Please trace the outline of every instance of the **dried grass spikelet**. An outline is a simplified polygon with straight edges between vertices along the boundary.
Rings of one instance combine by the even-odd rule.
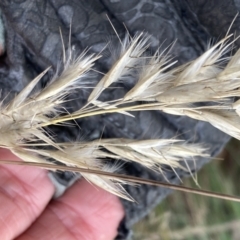
[[[119,139],[105,139],[89,142],[58,143],[44,128],[54,124],[60,124],[75,119],[110,113],[117,113],[129,115],[134,111],[158,110],[175,115],[184,115],[199,120],[208,122],[219,129],[236,138],[240,139],[239,109],[240,104],[237,100],[233,105],[231,97],[239,97],[239,73],[240,55],[239,51],[232,57],[226,67],[219,66],[222,55],[227,52],[232,43],[227,37],[211,48],[196,60],[172,70],[174,63],[170,57],[157,51],[151,58],[146,53],[149,39],[141,33],[133,38],[127,36],[122,44],[119,57],[110,69],[99,82],[90,95],[85,106],[69,114],[61,106],[64,102],[66,97],[76,85],[83,88],[87,73],[93,68],[94,62],[101,56],[89,55],[85,51],[77,60],[68,59],[61,75],[56,75],[51,83],[40,92],[31,93],[33,89],[47,70],[35,79],[6,106],[1,105],[0,140],[0,146],[9,149],[16,155],[28,162],[41,163],[44,167],[50,157],[53,161],[48,167],[57,169],[54,164],[60,162],[70,169],[75,167],[89,181],[116,195],[132,200],[121,185],[128,183],[132,179],[126,181],[122,178],[116,178],[115,172],[118,171],[119,165],[110,164],[108,159],[136,162],[155,171],[159,171],[163,173],[162,166],[169,165],[175,172],[175,168],[184,168],[181,163],[191,161],[196,157],[209,157],[204,148],[196,144],[189,144],[173,139],[157,139],[141,140]],[[122,98],[107,102],[102,102],[98,99],[104,90],[131,73],[132,69],[140,68],[138,83]],[[196,107],[194,103],[210,102],[211,104]],[[43,149],[40,145],[52,148]],[[146,103],[138,104],[139,100]],[[89,175],[86,171],[93,172]]]
[[[158,95],[162,92],[163,92],[171,86],[174,78],[171,73],[166,73],[166,69],[167,70],[176,63],[176,61],[172,61],[172,59],[165,56],[164,56],[162,52],[161,54],[157,51],[147,64],[142,70],[139,77],[138,81],[134,87],[124,96],[124,100],[141,100],[150,101],[154,96]]]
[[[118,163],[112,165],[110,159],[120,160],[130,162],[136,162],[155,171],[162,171],[162,166],[164,165],[169,166],[174,169],[178,167],[187,171],[187,169],[180,164],[179,160],[185,160],[185,162],[192,161],[198,156],[209,157],[205,150],[202,146],[195,144],[185,144],[178,140],[170,139],[165,140],[163,139],[140,140],[142,141],[127,139],[103,139],[90,142],[58,143],[61,150],[56,149],[52,150],[40,149],[33,149],[28,147],[37,146],[37,144],[25,144],[21,146],[21,150],[13,150],[15,154],[25,160],[29,161],[31,156],[33,156],[33,161],[40,159],[39,162],[43,162],[50,158],[62,163],[68,166],[105,172],[114,173],[118,171],[120,166]],[[115,178],[93,175],[89,175],[85,173],[81,173],[83,177],[90,182],[114,194],[127,199],[132,200],[120,185],[130,183],[119,179],[118,182]],[[24,154],[27,154],[27,159]]]
[[[93,55],[86,57],[84,52],[80,57],[68,64],[68,67],[64,69],[62,74],[54,79],[54,81],[45,89],[30,96],[33,89],[48,69],[46,70],[31,82],[6,106],[1,106],[1,125],[0,132],[1,136],[0,145],[1,146],[10,148],[26,140],[31,141],[41,140],[51,145],[57,146],[49,135],[48,136],[42,127],[39,124],[47,123],[51,120],[53,116],[58,116],[59,108],[64,101],[64,97],[69,93],[74,85],[81,83],[81,80],[93,65],[93,62],[99,57],[94,57]]]
[[[131,69],[138,65],[138,64],[141,59],[142,54],[144,53],[148,46],[147,44],[149,37],[144,37],[142,32],[138,35],[136,35],[133,39],[128,35],[127,35],[122,43],[122,47],[120,51],[119,57],[112,67],[104,76],[99,82],[94,89],[90,95],[87,102],[91,103],[99,97],[102,92],[112,84],[118,81],[125,75],[131,71]]]
[[[228,51],[233,42],[228,43],[228,39],[231,35],[230,36],[223,39],[223,40],[216,44],[208,50],[201,56],[195,60],[190,63],[180,67],[179,71],[176,71],[176,79],[173,87],[170,88],[166,91],[160,94],[156,98],[156,100],[163,103],[172,104],[192,103],[213,101],[214,102],[224,102],[229,101],[229,97],[239,96],[239,91],[235,91],[239,86],[240,82],[237,80],[239,76],[239,72],[238,70],[233,73],[234,69],[236,70],[240,64],[237,60],[239,57],[239,52],[237,52],[226,67],[219,66],[222,56]],[[230,77],[229,72],[231,72],[234,77]]]

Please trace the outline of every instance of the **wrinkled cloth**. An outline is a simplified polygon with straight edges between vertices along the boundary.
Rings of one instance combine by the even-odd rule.
[[[160,45],[163,50],[177,39],[170,54],[177,60],[179,65],[196,58],[205,50],[210,39],[223,37],[227,31],[240,6],[240,1],[220,0],[120,0],[27,0],[1,0],[0,5],[5,33],[5,52],[0,61],[0,74],[1,98],[7,101],[17,93],[40,72],[51,65],[53,71],[38,85],[39,89],[44,87],[53,73],[58,69],[62,58],[62,44],[59,29],[61,29],[63,39],[66,45],[71,38],[71,45],[76,55],[81,53],[86,47],[91,47],[89,53],[99,53],[110,39],[113,46],[119,45],[119,41],[113,29],[106,16],[107,14],[121,38],[125,36],[126,31],[123,22],[131,35],[144,31],[151,36],[150,52],[155,52]],[[185,117],[178,117],[154,111],[134,113],[135,118],[131,118],[125,115],[113,114],[94,117],[78,121],[80,128],[60,128],[56,127],[52,129],[62,141],[75,140],[84,135],[88,140],[96,139],[102,136],[103,138],[120,137],[136,139],[159,138],[171,138],[177,135],[188,142],[201,143],[209,147],[212,156],[218,154],[229,139],[226,135],[205,122],[201,122]],[[125,217],[119,227],[119,234],[118,239],[127,239],[132,225],[141,219],[159,203],[171,191],[167,189],[145,185],[140,187],[126,186],[127,191],[138,203],[121,200],[125,210]],[[167,181],[163,176],[134,163],[124,165],[122,172],[130,175],[162,181]],[[129,76],[127,80],[117,84],[118,88],[110,89],[102,94],[101,99],[106,100],[123,96],[127,91],[133,87],[137,80]],[[84,104],[89,94],[86,90],[77,89],[73,94],[73,99],[67,107],[72,110],[79,108]],[[96,67],[100,72],[106,72],[114,60],[110,51],[106,49],[103,53],[103,57],[97,62]],[[167,169],[165,175],[170,183],[178,183],[178,177],[171,169]],[[194,165],[190,165],[192,172],[196,171],[204,165],[209,159],[199,158]],[[72,174],[64,173],[56,178],[65,185],[72,180]],[[240,19],[238,15],[230,31],[239,33]],[[190,176],[188,172],[178,169],[177,174],[181,177]],[[96,74],[90,79],[95,85],[102,75]],[[235,43],[239,45],[239,40]]]

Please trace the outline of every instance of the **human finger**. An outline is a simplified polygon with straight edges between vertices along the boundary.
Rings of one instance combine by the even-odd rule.
[[[0,226],[1,240],[7,240],[14,239],[32,224],[41,213],[52,197],[54,193],[54,187],[47,175],[47,171],[33,167],[5,165],[1,165],[0,168]],[[6,149],[0,149],[0,159],[7,160],[20,160]]]
[[[92,185],[84,180],[76,182],[62,197],[53,201],[49,204],[44,212],[32,226],[23,234],[17,240],[41,240],[49,239],[66,240],[64,239],[73,240],[80,239],[95,240],[112,240],[117,234],[117,228],[124,214],[123,208],[120,202],[119,198],[107,192]]]

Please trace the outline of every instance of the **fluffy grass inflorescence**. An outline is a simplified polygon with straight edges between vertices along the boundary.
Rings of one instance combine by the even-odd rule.
[[[133,111],[158,110],[177,115],[185,115],[192,118],[208,122],[219,129],[240,140],[239,101],[233,102],[232,97],[239,97],[240,78],[240,50],[233,56],[225,67],[223,67],[221,58],[229,49],[232,44],[229,40],[231,36],[227,37],[212,47],[196,60],[177,68],[173,68],[174,63],[171,58],[164,53],[157,52],[150,57],[146,52],[149,40],[143,33],[132,38],[128,35],[121,44],[121,50],[118,58],[111,68],[102,78],[89,96],[86,105],[74,112],[68,113],[62,106],[69,94],[77,84],[79,88],[87,75],[94,67],[94,62],[101,56],[97,55],[89,55],[86,50],[81,56],[74,60],[70,57],[65,63],[62,73],[56,76],[45,88],[38,92],[32,90],[48,70],[47,69],[30,83],[7,105],[1,105],[0,138],[0,146],[8,149],[28,163],[34,162],[45,168],[60,169],[55,163],[61,163],[70,168],[80,172],[87,180],[118,196],[132,200],[121,186],[134,180],[117,177],[113,174],[119,169],[119,164],[109,165],[109,159],[137,162],[154,171],[159,171],[163,173],[162,165],[169,165],[172,169],[183,168],[182,161],[188,162],[199,156],[209,157],[205,148],[197,144],[185,143],[176,139],[155,139],[143,140],[121,139],[101,139],[89,142],[58,143],[47,131],[46,126],[63,123],[69,120],[110,113],[129,114]],[[101,102],[99,98],[102,92],[118,81],[126,79],[133,69],[138,69],[138,83],[122,98],[107,102]],[[212,104],[202,104],[210,101]],[[40,148],[41,144],[47,148]],[[50,163],[49,158],[55,160]]]

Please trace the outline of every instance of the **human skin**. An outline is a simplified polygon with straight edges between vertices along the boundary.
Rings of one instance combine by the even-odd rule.
[[[77,181],[62,197],[51,201],[54,191],[54,187],[52,183],[49,179],[46,170],[33,167],[8,165],[0,165],[0,226],[1,240],[9,240],[14,239],[23,240],[58,239],[79,240],[83,239],[92,240],[112,240],[117,234],[117,228],[124,215],[124,210],[118,198],[111,194],[90,184],[84,180]],[[20,160],[9,151],[5,149],[0,149],[0,159],[5,160]]]

